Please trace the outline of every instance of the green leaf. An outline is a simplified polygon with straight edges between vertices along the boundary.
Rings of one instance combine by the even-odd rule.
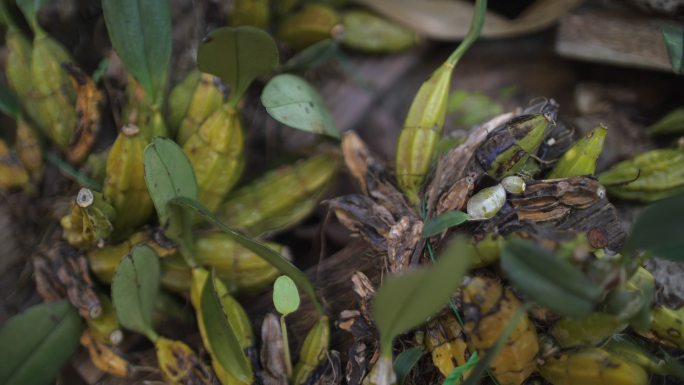
[[[6,115],[16,120],[20,118],[21,112],[21,107],[15,95],[5,86],[0,84],[0,111]]]
[[[91,76],[93,82],[98,83],[103,79],[107,72],[112,61],[108,58],[103,58],[99,63],[97,67],[93,72]]]
[[[461,211],[456,210],[444,213],[432,219],[426,223],[423,229],[423,237],[426,238],[439,234],[452,227],[460,225],[468,220],[468,214]]]
[[[276,268],[282,273],[291,278],[297,285],[301,289],[307,294],[321,316],[324,315],[324,310],[318,299],[313,286],[305,274],[283,257],[268,246],[259,241],[246,236],[240,233],[224,224],[208,211],[195,199],[184,197],[177,197],[168,202],[172,205],[191,209],[205,220],[221,230],[233,240],[247,249],[255,253]]]
[[[246,382],[250,377],[250,367],[246,357],[240,345],[239,340],[236,334],[228,320],[219,298],[218,294],[214,285],[215,279],[213,271],[211,277],[205,281],[201,296],[201,302],[202,316],[207,337],[214,355],[221,365],[228,372],[241,381]]]
[[[383,355],[387,355],[391,352],[392,342],[395,337],[424,322],[443,307],[449,300],[461,283],[463,277],[472,263],[475,253],[468,239],[459,236],[456,241],[448,247],[436,262],[432,266],[417,269],[398,276],[392,276],[387,278],[378,290],[373,302],[372,309],[373,318],[380,333],[380,339]]]
[[[5,28],[9,27],[10,26],[15,27],[8,14],[7,7],[6,3],[5,5],[5,0],[1,0],[3,1],[0,1],[0,25]]]
[[[504,345],[506,343],[520,321],[523,315],[527,312],[528,304],[524,304],[519,307],[510,319],[508,324],[493,346],[487,350],[487,352],[483,358],[478,362],[474,369],[470,372],[468,377],[462,385],[475,385],[480,384],[480,380],[484,372],[489,368],[489,364],[491,361],[498,353]]]
[[[103,14],[111,42],[114,49],[125,65],[127,69],[146,91],[146,95],[152,103],[160,103],[163,96],[171,54],[171,21],[169,0],[102,0]]]
[[[444,135],[440,140],[436,146],[435,151],[435,156],[440,157],[445,155],[451,150],[464,142],[466,138],[465,136],[458,136]]]
[[[298,290],[293,280],[287,276],[280,276],[275,281],[273,289],[273,301],[277,311],[284,316],[296,311],[300,305],[300,298]]]
[[[83,327],[81,319],[76,309],[71,306],[67,300],[36,305],[6,321],[0,329],[0,383],[7,385],[47,385],[51,383],[76,350],[79,344],[79,340]]]
[[[630,320],[634,317],[638,316],[645,306],[644,297],[640,291],[622,287],[618,287],[610,292],[603,301],[602,309],[616,318],[622,321],[626,321]],[[650,315],[650,303],[649,306],[647,315]],[[650,317],[648,317],[649,322],[646,326],[646,330],[650,323]]]
[[[112,294],[112,301],[116,310],[119,323],[126,328],[145,335],[151,341],[155,341],[158,337],[153,328],[152,316],[159,289],[160,279],[160,266],[158,256],[149,246],[136,246],[132,251],[131,255],[126,256],[120,261],[113,278],[111,290]]]
[[[329,112],[323,99],[316,90],[303,79],[292,74],[280,74],[271,79],[264,89],[261,95],[261,101],[269,115],[278,121],[288,126],[312,133],[327,135],[339,139],[340,135]]]
[[[445,379],[442,385],[458,385],[461,379],[465,373],[478,363],[478,354],[475,350],[466,363],[460,366],[455,367],[449,375]]]
[[[661,348],[661,352],[664,358],[664,369],[666,373],[675,377],[680,380],[684,381],[684,364],[680,363],[678,357],[673,356]]]
[[[424,355],[425,351],[422,347],[416,346],[408,349],[401,352],[396,358],[394,362],[394,370],[397,377],[397,384],[402,385],[410,372],[420,359]]]
[[[20,1],[9,0],[2,0],[0,3],[0,17],[2,25],[8,29],[21,30],[23,24],[26,17],[22,15],[23,11],[20,11],[19,3],[23,1],[19,0]]]
[[[180,244],[182,255],[191,266],[194,264],[189,253],[192,243],[191,227],[192,223],[191,213],[168,205],[171,199],[178,197],[187,197],[191,199],[197,199],[198,193],[197,183],[192,166],[180,147],[170,139],[157,137],[146,148],[144,152],[144,168],[146,184],[152,200],[156,209],[160,224],[166,228],[165,234],[171,239]]]
[[[663,117],[649,127],[648,128],[649,134],[654,136],[661,135],[679,135],[684,134],[684,108],[680,107],[673,110],[668,113]]]
[[[212,74],[219,77],[231,87],[230,101],[235,104],[244,93],[255,78],[259,76],[271,73],[277,66],[279,62],[277,46],[272,37],[266,32],[258,28],[247,26],[235,27],[222,27],[211,32],[199,46],[197,56],[198,67],[200,71]]]
[[[665,360],[656,355],[652,348],[652,344],[646,340],[641,339],[637,339],[626,334],[615,334],[601,346],[605,350],[622,358],[637,364],[647,370],[650,374],[665,375],[676,375],[676,373],[672,373]]]
[[[102,191],[102,184],[90,178],[75,168],[70,164],[64,160],[60,156],[46,150],[43,154],[47,162],[56,166],[62,174],[71,179],[83,187],[86,187],[92,190]]]
[[[317,68],[335,56],[339,49],[338,43],[332,39],[325,39],[314,44],[298,52],[284,63],[279,70],[282,72],[288,72],[304,70],[311,70]]]
[[[601,289],[590,281],[583,273],[568,262],[555,256],[545,249],[528,240],[512,239],[506,243],[502,252],[501,263],[502,269],[513,285],[530,299],[563,316],[581,318],[589,315],[601,295]]]
[[[40,26],[38,22],[37,16],[38,12],[49,0],[16,0],[16,3],[19,8],[28,22],[32,30],[36,34],[44,34],[44,32]]]
[[[652,320],[651,311],[653,303],[655,291],[655,280],[652,274],[642,267],[638,267],[636,271],[631,278],[627,281],[626,286],[638,290],[642,298],[642,306],[638,313],[633,318],[629,320],[631,326],[637,330],[644,331],[649,328]]]
[[[651,252],[655,257],[676,261],[684,261],[684,238],[681,233],[684,223],[684,192],[675,196],[661,200],[649,206],[643,210],[632,227],[631,232],[625,246],[625,255],[641,250]]]
[[[663,38],[671,63],[673,71],[678,74],[681,74],[683,70],[684,60],[684,27],[678,25],[666,24],[661,27]]]
[[[503,107],[494,100],[483,94],[478,92],[471,92],[463,90],[455,90],[449,96],[447,107],[447,114],[455,114],[455,124],[466,126],[470,127],[484,122],[503,112]]]

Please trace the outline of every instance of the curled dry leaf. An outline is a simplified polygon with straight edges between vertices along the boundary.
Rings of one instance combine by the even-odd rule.
[[[363,272],[357,271],[352,275],[352,289],[358,297],[358,306],[359,310],[345,310],[341,312],[337,323],[337,327],[350,333],[353,337],[353,342],[348,352],[348,359],[345,370],[345,377],[348,384],[352,385],[356,385],[360,384],[368,372],[370,365],[377,360],[379,353],[379,337],[371,316],[370,309],[370,302],[375,294],[375,289],[369,278]]]
[[[363,193],[374,199],[380,205],[384,206],[389,210],[396,213],[397,216],[415,215],[408,203],[403,193],[399,190],[395,184],[394,179],[386,168],[387,167],[373,155],[362,140],[355,133],[351,132],[343,136],[342,147],[345,162],[348,168],[357,181]]]
[[[371,300],[375,294],[375,289],[369,278],[363,273],[359,271],[355,271],[351,278],[354,292],[359,298],[359,307],[363,315],[367,320],[371,321],[370,304]]]
[[[113,376],[125,378],[131,374],[131,368],[129,362],[120,356],[110,347],[96,340],[87,329],[82,335],[80,341],[81,345],[87,349],[91,360],[98,369]]]
[[[261,377],[264,385],[287,385],[288,381],[287,376],[287,366],[284,349],[282,332],[279,317],[272,313],[268,313],[265,317],[262,324],[261,333],[262,346],[261,344],[260,358],[262,367]]]
[[[463,1],[433,0],[429,1],[393,0],[357,0],[385,16],[409,27],[421,34],[434,39],[451,41],[460,40],[467,34],[474,7],[471,2]],[[553,0],[549,1],[536,1],[515,19],[509,19],[492,12],[487,13],[482,33],[482,37],[512,37],[540,30],[549,27],[561,16],[580,4],[583,0]]]
[[[435,217],[448,211],[457,210],[463,210],[469,196],[472,195],[477,175],[476,173],[472,172],[465,176],[465,177],[458,180],[446,191],[441,195],[437,203]]]
[[[434,176],[426,188],[426,194],[428,213],[428,218],[433,217],[437,207],[437,202],[448,194],[452,188],[456,184],[465,177],[470,176],[479,179],[482,174],[482,169],[467,169],[473,165],[471,159],[479,145],[486,139],[488,134],[504,124],[514,116],[514,113],[506,113],[496,117],[481,125],[475,128],[468,137],[465,142],[449,151],[448,153],[437,161]]]
[[[422,233],[423,223],[409,205],[404,194],[397,188],[385,166],[375,158],[360,138],[355,133],[348,133],[343,137],[342,146],[345,162],[348,168],[357,181],[365,195],[353,194],[333,199],[328,202],[340,221],[349,229],[360,234],[370,242],[373,247],[387,253],[387,265],[391,273],[403,271],[412,263],[416,263],[422,252]]]
[[[34,257],[34,268],[37,291],[46,302],[54,301],[66,297],[78,310],[80,315],[85,318],[97,318],[102,312],[102,306],[94,288],[93,283],[89,275],[87,260],[82,253],[67,245],[63,244],[50,249],[46,254]]]
[[[67,156],[69,163],[79,163],[87,157],[94,141],[100,128],[101,114],[100,109],[104,100],[104,95],[97,87],[94,81],[87,76],[82,70],[72,63],[64,63],[63,67],[69,75],[76,92],[76,127],[71,139],[70,147]]]
[[[369,365],[368,358],[368,349],[365,343],[359,342],[355,342],[350,348],[348,354],[348,359],[345,371],[345,378],[348,385],[360,385],[367,374]]]
[[[327,202],[341,223],[351,231],[364,237],[369,243],[373,247],[379,251],[385,251],[387,248],[387,239],[390,229],[394,222],[394,219],[391,212],[383,206],[376,205],[372,199],[364,195],[352,194],[332,199]]]
[[[411,262],[417,261],[422,253],[422,244],[423,222],[419,220],[411,220],[409,216],[404,216],[395,224],[391,227],[388,235],[387,260],[390,273],[394,274],[402,272],[407,270]]]
[[[171,340],[161,337],[155,341],[155,347],[157,355],[157,359],[164,379],[170,384],[175,385],[218,385],[219,383],[211,369],[201,361],[194,351],[187,345],[181,341]]]

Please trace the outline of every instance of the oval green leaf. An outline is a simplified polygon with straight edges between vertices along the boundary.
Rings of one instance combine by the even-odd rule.
[[[105,21],[111,42],[114,49],[128,70],[144,89],[149,100],[154,103],[159,103],[163,95],[171,54],[171,21],[169,0],[102,0],[102,7]]]
[[[439,234],[452,227],[460,225],[468,220],[468,214],[461,211],[456,210],[444,213],[434,218],[426,223],[423,229],[423,237],[426,238]]]
[[[191,236],[190,228],[192,221],[190,213],[168,205],[169,201],[176,197],[186,197],[197,200],[198,192],[197,183],[192,166],[180,147],[173,141],[167,138],[157,137],[146,148],[144,152],[144,168],[146,184],[158,215],[160,224],[166,228],[166,235],[173,240],[180,243],[182,247],[189,247],[186,243],[191,243],[187,238]],[[182,255],[187,259],[186,252]]]
[[[424,322],[443,307],[450,299],[461,283],[463,277],[472,263],[475,253],[468,239],[459,236],[454,243],[450,245],[432,266],[413,270],[401,275],[387,278],[377,292],[372,305],[372,313],[381,337],[380,342],[384,355],[391,354],[392,341],[395,337]]]
[[[300,298],[298,290],[293,280],[287,276],[281,276],[276,279],[273,288],[273,302],[277,311],[284,316],[294,312],[300,307]]]
[[[271,79],[264,89],[261,95],[261,101],[269,115],[278,121],[288,126],[309,132],[325,135],[340,139],[340,135],[329,112],[323,99],[316,90],[303,79],[297,76],[289,74],[280,74]]]
[[[682,74],[684,63],[684,27],[672,24],[667,24],[662,26],[661,30],[668,55],[670,59],[673,71],[678,74]]]
[[[119,323],[126,328],[145,335],[151,341],[155,341],[158,337],[153,328],[152,318],[153,312],[159,289],[160,279],[160,266],[158,256],[149,246],[136,246],[130,255],[123,258],[118,265],[112,281],[112,301],[114,305]]]
[[[214,284],[215,280],[213,272],[211,278],[206,280],[202,290],[201,299],[202,318],[204,323],[204,327],[214,356],[224,368],[236,378],[246,383],[250,377],[250,367],[248,363],[247,358],[240,345],[239,340],[228,319],[222,306]]]
[[[265,31],[251,26],[243,26],[241,27],[222,27],[211,32],[199,46],[197,56],[198,67],[200,71],[212,74],[219,77],[231,87],[230,102],[236,103],[244,93],[255,78],[262,75],[268,74],[276,68],[279,62],[278,52],[276,44],[272,37]]]
[[[280,271],[292,279],[297,285],[301,289],[307,294],[321,316],[324,316],[324,310],[316,294],[313,286],[305,274],[283,257],[268,246],[259,241],[246,236],[231,228],[221,222],[195,199],[184,197],[177,197],[170,200],[170,205],[191,209],[203,219],[217,227],[236,242],[258,255]]]
[[[682,237],[682,230],[684,223],[684,192],[672,197],[658,201],[644,209],[637,219],[632,228],[625,246],[625,253],[635,252],[639,250],[650,251],[655,257],[676,261],[684,261],[684,237]]]
[[[512,239],[504,245],[501,258],[501,267],[513,286],[519,290],[528,298],[563,316],[579,318],[585,317],[590,313],[602,294],[601,289],[590,281],[583,273],[566,261],[553,255],[547,250],[527,240],[517,239]]]
[[[401,352],[396,358],[394,362],[394,370],[397,377],[397,384],[402,385],[406,379],[409,373],[422,357],[426,351],[421,347],[415,346]]]
[[[0,363],[0,383],[7,385],[46,385],[51,383],[62,368],[69,360],[79,345],[79,340],[83,327],[81,319],[76,309],[71,306],[67,300],[61,300],[56,302],[40,304],[32,307],[8,320],[0,329]]]

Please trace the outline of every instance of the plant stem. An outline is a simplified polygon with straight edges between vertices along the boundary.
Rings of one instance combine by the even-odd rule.
[[[281,315],[280,319],[280,323],[283,342],[283,349],[285,357],[286,368],[287,378],[291,380],[292,372],[292,368],[288,337],[287,330],[285,322],[285,315]]]
[[[466,36],[456,49],[449,57],[446,62],[449,66],[454,67],[469,48],[478,38],[483,28],[487,5],[487,0],[476,0],[474,8],[473,18],[471,22],[470,28]]]
[[[239,100],[240,102],[241,96],[242,95],[239,95],[231,94],[231,95],[226,103],[228,105],[234,109],[236,109],[237,111]]]
[[[159,339],[159,335],[152,329],[150,329],[145,332],[145,336],[146,336],[150,342],[154,343]]]

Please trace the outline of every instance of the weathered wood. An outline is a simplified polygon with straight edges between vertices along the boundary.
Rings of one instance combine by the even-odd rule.
[[[645,16],[637,13],[602,10],[589,7],[584,7],[561,18],[558,30],[555,49],[562,56],[594,62],[606,63],[630,67],[671,71],[671,67],[659,27],[665,23],[674,23],[674,20],[665,19]]]

